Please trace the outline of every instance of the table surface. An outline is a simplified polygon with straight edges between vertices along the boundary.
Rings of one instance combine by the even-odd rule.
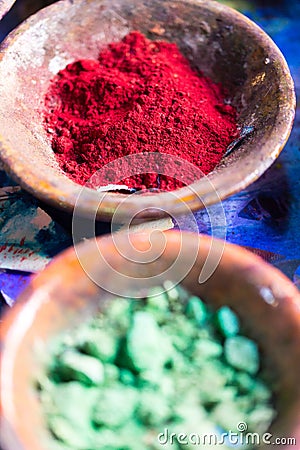
[[[280,156],[270,169],[256,182],[246,189],[223,202],[227,225],[217,223],[218,206],[214,206],[205,211],[198,211],[195,215],[200,232],[212,234],[211,217],[215,217],[213,231],[214,236],[226,236],[227,241],[256,249],[265,259],[276,265],[298,284],[300,273],[300,110],[298,102],[295,123],[289,141]],[[37,200],[22,190],[12,182],[4,172],[0,170],[0,282],[1,306],[7,304],[11,305],[30,280],[31,273],[40,271],[59,252],[72,244],[71,235],[47,215]],[[273,1],[238,1],[222,1],[238,9],[260,25],[275,41],[287,59],[295,83],[296,93],[299,99],[300,93],[300,4],[299,0]],[[0,39],[3,39],[8,30],[19,20],[17,7],[4,20],[0,27]],[[180,227],[189,229],[190,225],[188,220]],[[107,231],[107,226],[103,226],[103,233]]]

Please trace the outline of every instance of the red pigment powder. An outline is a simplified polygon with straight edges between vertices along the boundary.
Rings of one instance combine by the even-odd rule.
[[[176,157],[186,160],[201,169],[204,174],[208,174],[220,161],[228,146],[237,136],[236,110],[225,101],[226,94],[220,85],[216,84],[193,69],[175,44],[159,41],[155,42],[147,39],[138,32],[131,32],[121,42],[113,43],[100,53],[98,60],[82,60],[70,64],[55,77],[46,96],[46,126],[48,133],[52,135],[52,146],[60,166],[73,181],[84,185],[97,170],[117,158],[142,152],[156,152],[172,155],[160,170],[163,175],[152,173],[138,175],[123,179],[126,172],[126,161],[122,166],[122,170],[114,175],[118,182],[137,189],[145,188],[156,188],[171,190],[184,185],[182,173],[177,175]]]

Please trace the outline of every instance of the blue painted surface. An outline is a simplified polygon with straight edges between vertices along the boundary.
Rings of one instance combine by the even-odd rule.
[[[30,279],[32,275],[28,273],[23,272],[11,271],[4,271],[0,273],[0,292],[2,300],[0,304],[0,313],[5,304],[11,305],[15,299],[19,296],[29,283]]]
[[[227,224],[226,230],[222,228],[215,230],[217,235],[227,235],[227,240],[236,244],[254,247],[281,255],[285,265],[293,268],[294,276],[299,280],[297,261],[300,257],[300,109],[298,104],[295,124],[289,141],[279,158],[271,168],[255,183],[244,191],[226,200],[223,204],[226,216]],[[249,2],[249,9],[242,11],[261,26],[274,40],[280,48],[288,61],[295,83],[297,96],[300,97],[300,1],[285,1]],[[48,227],[43,227],[36,233],[35,240],[36,248],[53,256],[70,243],[70,236],[57,224],[51,222]],[[14,300],[28,282],[28,274],[16,272],[1,272],[0,277],[0,290]],[[200,231],[210,233],[210,226],[207,212],[196,212],[196,216]],[[28,211],[37,207],[37,201],[25,193],[23,202],[27,204]],[[2,171],[0,174],[0,186],[8,186],[13,184]],[[217,208],[211,207],[211,214]],[[190,228],[187,222],[186,229]]]
[[[230,211],[236,209],[236,214],[228,216],[228,240],[240,244],[252,246],[282,254],[289,258],[300,258],[300,109],[298,101],[294,127],[287,145],[271,169],[269,169],[263,177],[245,191],[229,199],[224,203],[224,207]],[[270,35],[281,50],[286,58],[294,79],[297,97],[300,98],[300,1],[282,1],[274,8],[269,7],[259,8],[253,13],[248,13],[249,17],[256,21]]]
[[[3,189],[0,193],[0,230],[0,305],[4,303],[11,303],[11,300],[15,300],[28,283],[30,274],[24,272],[40,270],[48,263],[50,259],[58,253],[72,244],[71,236],[58,224],[53,221],[39,206],[39,202],[28,194],[22,191],[10,193],[3,200]],[[10,180],[0,171],[0,180],[4,181],[3,186],[11,185]],[[11,270],[4,270],[8,268],[22,270],[23,272]]]
[[[227,240],[232,243],[254,247],[283,255],[287,258],[294,259],[300,259],[300,107],[298,102],[294,126],[288,142],[280,156],[274,164],[260,179],[245,190],[223,202],[227,223]],[[296,95],[300,99],[300,1],[275,1],[273,6],[256,6],[253,11],[254,4],[267,4],[272,2],[251,2],[252,9],[241,11],[257,23],[270,35],[286,57],[295,83]],[[196,215],[198,221],[207,221],[207,215],[201,212]]]

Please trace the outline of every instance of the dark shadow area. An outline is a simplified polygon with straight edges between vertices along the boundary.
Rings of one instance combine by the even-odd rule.
[[[52,206],[40,201],[39,204],[42,209],[51,217],[53,221],[62,226],[67,233],[71,235],[72,231],[72,223],[73,217],[72,213],[66,211],[60,210]],[[96,236],[107,234],[111,232],[111,223],[107,222],[95,221],[95,226],[94,228]],[[83,230],[86,229],[90,230],[91,227],[89,225],[91,219],[86,219],[82,218],[82,222],[81,225]],[[85,238],[87,239],[93,237],[93,236],[86,235]]]
[[[255,194],[252,198],[238,214],[238,216],[249,220],[264,221],[271,227],[282,230],[286,228],[290,219],[290,211],[292,202],[291,193],[291,188],[287,174],[284,167],[279,167],[277,163],[274,163],[262,176],[262,177],[245,190]]]

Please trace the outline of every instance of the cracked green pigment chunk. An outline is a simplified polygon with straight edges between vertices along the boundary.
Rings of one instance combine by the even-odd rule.
[[[101,384],[104,379],[104,370],[103,363],[98,359],[82,354],[70,349],[65,351],[58,359],[56,363],[56,369],[58,374],[64,381],[68,381],[77,380],[83,383],[88,384]]]
[[[130,387],[124,386],[119,382],[118,385],[107,388],[103,388],[99,393],[93,416],[93,420],[97,425],[117,428],[126,423],[133,415],[137,402],[137,391]]]
[[[92,445],[91,436],[91,417],[97,392],[94,388],[88,388],[84,385],[78,382],[69,382],[67,383],[61,383],[56,385],[52,385],[51,390],[43,394],[42,399],[48,406],[48,422],[51,432],[60,440],[72,448],[85,449],[89,441]],[[48,398],[45,397],[47,394]]]
[[[254,342],[247,338],[242,336],[237,336],[229,338],[225,341],[225,357],[228,363],[232,366],[237,369],[243,370],[252,374],[256,374],[259,369],[259,354],[257,346]]]
[[[186,313],[187,311],[187,316],[190,317],[195,320],[198,325],[202,325],[205,321],[207,318],[207,309],[203,302],[197,297],[196,296],[192,296],[189,300],[187,304]]]
[[[240,329],[239,321],[236,315],[236,314],[233,313],[231,309],[225,306],[218,310],[216,314],[217,322],[217,323],[222,334],[226,337],[234,336],[238,334]]]
[[[172,346],[166,334],[160,329],[152,314],[145,311],[138,311],[133,314],[132,323],[127,335],[126,347],[125,352],[130,365],[137,371],[154,370],[161,370],[164,365],[170,358],[172,354]]]
[[[117,342],[115,338],[109,333],[102,329],[94,329],[86,328],[83,332],[81,337],[81,341],[79,344],[79,349],[90,355],[99,359],[104,362],[113,360],[116,354],[117,350]]]
[[[38,381],[38,393],[48,427],[51,441],[50,450],[156,450],[163,448],[167,450],[200,449],[213,448],[206,443],[196,444],[196,434],[220,434],[231,431],[235,433],[240,422],[246,422],[249,432],[265,433],[276,414],[272,402],[272,388],[264,379],[260,371],[261,362],[258,348],[255,342],[243,335],[242,328],[236,315],[229,307],[225,306],[215,311],[204,303],[201,299],[168,281],[161,287],[151,288],[147,297],[139,301],[114,297],[101,312],[75,329],[56,338],[49,346],[50,360]],[[158,439],[158,435],[164,436],[163,446]],[[226,449],[231,448],[224,444],[221,448]],[[193,436],[191,442],[187,436]]]

